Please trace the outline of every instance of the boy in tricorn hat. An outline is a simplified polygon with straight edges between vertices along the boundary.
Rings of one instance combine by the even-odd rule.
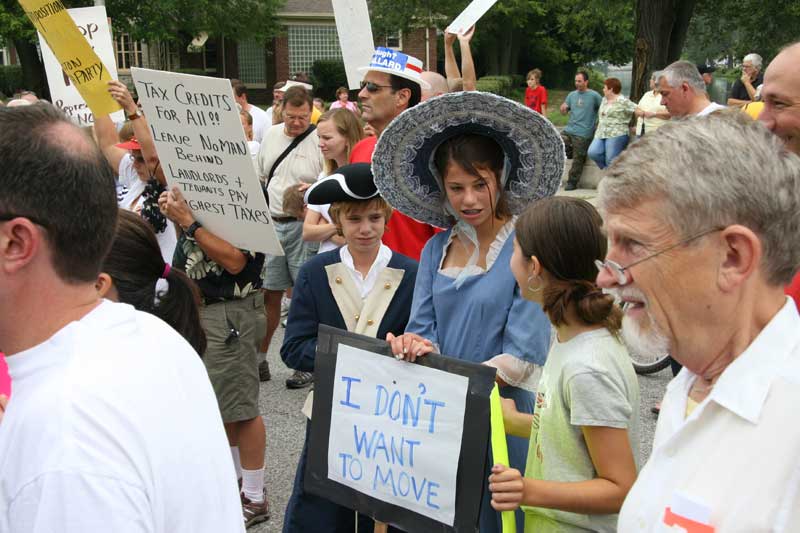
[[[368,163],[358,163],[339,167],[335,173],[311,186],[306,193],[306,203],[314,205],[331,204],[329,213],[339,233],[347,243],[340,248],[319,254],[305,263],[300,270],[294,291],[281,353],[282,360],[291,368],[307,372],[314,371],[318,326],[322,324],[382,339],[389,333],[396,335],[402,334],[408,321],[417,270],[417,262],[389,249],[381,240],[393,209],[379,195]],[[318,533],[354,531],[357,513],[324,498],[307,493],[304,488],[304,476],[307,458],[311,419],[312,391],[303,410],[308,418],[306,439],[298,466],[293,489],[284,518],[284,532],[312,531]],[[358,532],[373,532],[374,523],[368,516],[358,516]]]

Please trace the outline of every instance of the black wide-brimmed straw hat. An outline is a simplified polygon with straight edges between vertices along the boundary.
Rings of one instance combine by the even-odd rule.
[[[496,141],[505,153],[504,186],[509,207],[513,214],[520,214],[532,201],[554,195],[560,185],[565,163],[564,145],[559,133],[551,123],[538,113],[514,101],[489,93],[471,91],[446,94],[431,99],[405,111],[393,120],[383,132],[376,146],[372,161],[374,180],[381,195],[392,207],[417,220],[441,228],[451,227],[457,221],[445,209],[446,196],[442,188],[442,178],[435,167],[434,158],[437,148],[446,140],[459,134],[476,134],[486,136]]]
[[[378,192],[369,163],[356,163],[337,168],[332,174],[318,181],[307,190],[305,196],[305,203],[313,205],[322,205],[342,201],[361,201],[368,200],[377,196]]]

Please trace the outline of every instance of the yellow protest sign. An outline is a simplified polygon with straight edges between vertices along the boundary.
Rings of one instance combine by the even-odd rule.
[[[26,14],[43,37],[61,64],[65,74],[69,77],[95,116],[111,114],[121,108],[107,91],[107,83],[112,79],[110,73],[84,37],[60,0],[18,0]]]
[[[509,466],[509,461],[507,443],[502,410],[498,386],[495,384],[490,395],[491,446],[492,446],[493,463]],[[516,528],[515,515],[514,511],[505,511],[501,513],[502,529],[503,533],[516,533]]]

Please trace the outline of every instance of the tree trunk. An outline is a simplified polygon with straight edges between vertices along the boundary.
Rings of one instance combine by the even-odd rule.
[[[676,2],[675,11],[675,18],[668,49],[667,63],[674,62],[680,58],[687,36],[690,22],[698,0],[680,0]]]
[[[33,91],[40,97],[49,99],[49,89],[46,83],[43,65],[40,59],[35,45],[29,41],[21,39],[13,39],[13,44],[17,52],[20,64],[22,68],[24,87],[20,88]]]
[[[514,44],[514,30],[510,26],[507,31],[502,33],[501,37],[500,58],[500,72],[497,74],[507,74],[511,73],[511,61]]]
[[[663,68],[679,58],[685,41],[690,20],[697,0],[636,0],[636,33],[632,74],[631,99],[636,102],[648,89],[650,71]]]
[[[520,31],[515,31],[513,35],[511,47],[510,66],[509,70],[506,71],[506,74],[514,74],[519,72],[519,60],[521,45],[520,41],[521,33]]]
[[[500,58],[499,47],[483,46],[487,76],[488,75],[495,75],[500,73]]]

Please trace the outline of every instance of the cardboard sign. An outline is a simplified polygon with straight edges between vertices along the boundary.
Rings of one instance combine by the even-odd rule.
[[[277,255],[283,255],[269,212],[259,179],[256,174],[229,80],[137,68],[132,68],[131,72],[157,149],[160,161],[169,186],[179,186],[197,220],[215,234],[240,249]]]
[[[40,32],[39,39],[42,57],[48,81],[52,102],[63,111],[79,126],[91,126],[94,122],[94,116],[76,87],[65,73],[60,63]],[[68,13],[76,24],[80,32],[108,69],[110,79],[117,79],[117,71],[112,38],[105,7],[104,6],[69,9]],[[120,110],[111,115],[113,122],[123,122],[125,118],[124,112]]]
[[[107,82],[115,78],[92,48],[75,23],[60,0],[19,0],[20,5],[53,52],[61,68],[95,115],[105,115],[120,110],[120,107],[107,91]]]
[[[455,510],[455,482],[463,428],[463,422],[468,378],[437,370],[416,366],[341,344],[337,353],[328,454],[328,478],[387,502],[407,508],[448,525],[453,525]]]
[[[308,491],[408,531],[423,532],[476,532],[482,492],[485,488],[484,469],[489,436],[489,396],[493,386],[495,370],[490,367],[435,355],[420,358],[418,365],[395,360],[386,342],[320,325],[315,366],[315,390],[305,487]]]
[[[367,4],[366,0],[332,0],[338,35],[347,77],[348,86],[350,90],[358,89],[363,76],[357,69],[369,65],[374,49],[374,44]]]
[[[453,21],[444,31],[456,34],[464,34],[498,1],[496,0],[473,0]]]

